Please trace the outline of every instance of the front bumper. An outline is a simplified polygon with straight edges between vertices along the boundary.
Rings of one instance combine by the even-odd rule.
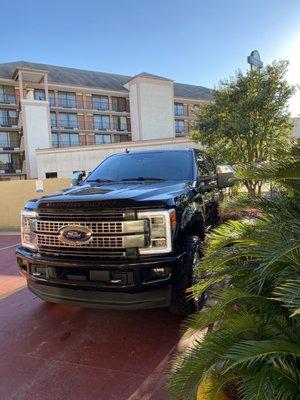
[[[51,257],[42,257],[38,254],[33,253],[21,247],[16,250],[17,258],[20,272],[26,276],[29,289],[39,297],[46,301],[98,308],[131,309],[165,307],[169,306],[172,286],[182,273],[184,254],[159,257],[143,258],[136,260],[115,260],[111,261],[97,260],[59,259]],[[37,276],[34,272],[39,266],[53,271],[62,269],[70,272],[70,277],[79,271],[106,271],[110,273],[126,273],[131,275],[133,280],[129,283],[116,285],[109,282],[101,282],[63,279],[53,276]],[[166,278],[150,282],[143,282],[144,271],[161,266],[167,267],[170,272]]]

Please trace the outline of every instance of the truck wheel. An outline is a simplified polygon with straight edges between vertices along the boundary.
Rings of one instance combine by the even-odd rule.
[[[186,241],[186,248],[185,273],[181,277],[179,281],[173,286],[172,290],[170,307],[169,308],[172,313],[179,315],[186,315],[196,311],[201,308],[205,300],[205,294],[200,297],[202,298],[194,299],[189,298],[191,293],[187,294],[186,291],[187,289],[199,281],[197,270],[197,265],[201,258],[202,254],[202,243],[199,237],[191,235],[188,235]]]

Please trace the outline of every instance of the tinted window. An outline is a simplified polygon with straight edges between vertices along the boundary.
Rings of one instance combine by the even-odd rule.
[[[173,181],[177,181],[192,180],[192,170],[191,153],[186,151],[180,151],[176,152],[164,152],[142,153],[129,153],[120,154],[110,157],[102,162],[96,170],[89,176],[88,181],[99,179],[108,179],[116,181],[143,177],[146,178],[155,178]]]

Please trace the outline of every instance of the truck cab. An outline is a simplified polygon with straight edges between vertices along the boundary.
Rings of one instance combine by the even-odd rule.
[[[201,305],[201,299],[189,299],[185,290],[198,280],[196,268],[202,255],[202,247],[206,232],[218,223],[218,205],[222,189],[232,185],[232,169],[228,166],[216,166],[212,159],[200,150],[188,148],[153,150],[118,153],[108,157],[83,181],[83,174],[78,174],[73,186],[58,193],[27,202],[22,212],[21,245],[16,251],[19,271],[27,277],[28,288],[44,301],[92,307],[125,309],[167,307],[175,314],[188,314]]]

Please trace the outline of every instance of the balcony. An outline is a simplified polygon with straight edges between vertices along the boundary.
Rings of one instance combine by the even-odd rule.
[[[128,113],[129,111],[127,107],[126,103],[122,104],[116,103],[112,101],[110,102],[105,100],[97,99],[86,100],[85,105],[84,105],[82,100],[74,99],[69,99],[49,97],[49,103],[50,107],[68,108],[75,109],[81,109],[101,111],[110,111],[124,113]]]
[[[81,143],[78,141],[73,141],[75,142],[69,141],[64,141],[60,140],[60,141],[53,140],[52,143],[52,147],[57,148],[75,147],[82,146],[82,145],[86,145],[86,143]]]
[[[0,127],[17,127],[18,125],[18,117],[0,116]]]
[[[78,130],[79,127],[77,121],[65,121],[59,120],[57,124],[51,123],[51,125],[52,129],[69,130]]]
[[[20,140],[11,140],[1,141],[0,139],[0,149],[7,150],[12,150],[16,148],[19,149],[20,147]]]
[[[70,99],[62,98],[58,98],[58,106],[64,108],[77,108],[77,103],[76,99]]]
[[[16,100],[15,96],[2,94],[1,96],[0,94],[0,103],[10,104],[14,104],[14,105],[16,104]]]
[[[117,123],[95,123],[94,121],[93,128],[96,131],[113,131],[124,132],[128,132],[128,128],[127,124]]]
[[[116,134],[111,136],[110,134],[95,134],[95,137],[90,137],[86,138],[86,137],[75,138],[73,137],[68,140],[62,140],[62,138],[58,138],[52,139],[52,147],[57,148],[65,148],[72,147],[85,146],[89,145],[89,146],[106,144],[111,143],[117,143],[131,140],[131,136],[127,134]],[[98,137],[103,136],[102,140]]]
[[[5,174],[18,173],[22,172],[21,167],[21,163],[17,162],[13,163],[0,163],[0,174]]]
[[[181,136],[186,136],[189,132],[190,130],[188,126],[186,125],[184,126],[175,126],[175,132],[176,136],[180,137]]]
[[[174,113],[175,117],[180,117],[189,116],[188,109],[189,108],[185,105],[180,104],[176,105],[175,103],[174,108]]]

